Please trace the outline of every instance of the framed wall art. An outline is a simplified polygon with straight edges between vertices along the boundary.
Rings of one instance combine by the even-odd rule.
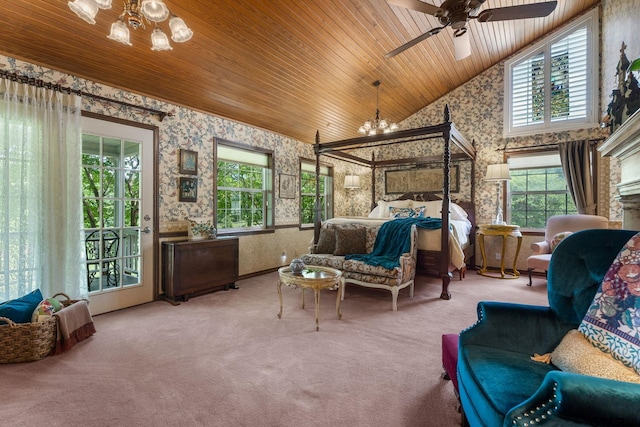
[[[279,198],[290,199],[295,198],[295,175],[284,174],[282,173],[278,176],[280,177],[279,182],[280,182],[279,193]]]
[[[181,177],[179,179],[179,201],[186,202],[197,202],[197,178]]]
[[[198,152],[184,149],[180,149],[180,163],[179,161],[180,169],[180,174],[197,175],[197,166]]]
[[[385,194],[401,194],[411,192],[442,192],[444,177],[444,171],[440,169],[415,168],[413,169],[391,170],[385,172]],[[451,192],[459,192],[459,169],[457,165],[452,165],[450,171],[450,188]]]

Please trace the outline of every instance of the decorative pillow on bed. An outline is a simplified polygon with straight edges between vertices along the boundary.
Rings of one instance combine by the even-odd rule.
[[[316,253],[321,254],[331,254],[334,252],[336,244],[336,234],[335,229],[321,228],[316,249]]]
[[[442,201],[428,201],[426,202],[416,202],[411,206],[414,208],[420,208],[420,207],[424,208],[423,217],[441,218]]]
[[[593,376],[627,382],[640,383],[640,376],[632,369],[624,365],[609,354],[602,351],[594,346],[577,330],[573,329],[568,332],[551,354],[551,362],[563,371],[577,374]]]
[[[634,370],[640,374],[640,232],[629,240],[621,250],[605,275],[593,300],[578,329],[593,345]]]
[[[468,213],[461,207],[455,203],[451,202],[450,205],[451,219],[463,221],[468,219]]]
[[[391,206],[387,209],[389,210],[389,217],[394,219],[403,218],[415,218],[424,216],[425,207],[424,206],[413,208],[406,208]]]
[[[337,227],[335,235],[336,239],[335,249],[332,255],[362,254],[366,253],[366,231],[364,227],[354,228],[347,228]]]
[[[562,240],[572,234],[573,233],[569,231],[565,231],[565,232],[558,233],[554,235],[550,243],[550,248],[552,254],[556,248]]]
[[[391,206],[402,208],[408,208],[412,207],[413,201],[409,199],[407,200],[400,200],[388,201],[380,200],[377,202],[377,206],[379,218],[389,218],[389,212],[388,208]]]

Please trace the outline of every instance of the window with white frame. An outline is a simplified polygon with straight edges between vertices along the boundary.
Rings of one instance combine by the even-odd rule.
[[[249,147],[241,147],[217,142],[217,170],[216,174],[217,190],[217,203],[216,208],[217,228],[221,231],[227,230],[262,229],[272,227],[274,215],[273,210],[273,169],[272,152]]]
[[[308,226],[314,223],[315,213],[316,179],[315,164],[309,161],[300,160],[300,222],[301,226]],[[320,164],[320,171],[319,181],[320,193],[321,222],[333,216],[333,176],[332,167]]]
[[[508,156],[511,179],[508,183],[507,212],[507,219],[509,223],[518,225],[523,228],[536,229],[544,229],[548,218],[554,215],[576,214],[577,210],[568,189],[567,184],[561,164],[560,156],[557,150],[533,153],[515,153]]]
[[[597,107],[598,70],[597,66],[598,48],[598,9],[596,8],[559,32],[546,38],[505,63],[504,133],[505,137],[598,126]]]

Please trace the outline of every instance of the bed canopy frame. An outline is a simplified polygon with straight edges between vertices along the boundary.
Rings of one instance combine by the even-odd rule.
[[[451,160],[472,160],[472,178],[474,173],[475,147],[455,128],[451,118],[448,104],[444,109],[444,121],[440,124],[418,128],[398,131],[391,133],[360,137],[325,143],[321,143],[319,132],[317,132],[314,147],[314,151],[316,158],[316,176],[320,176],[320,157],[323,155],[367,166],[372,169],[372,210],[375,205],[376,196],[375,179],[376,168],[406,166],[432,162],[441,162],[443,166],[442,211],[442,230],[449,230],[450,178]],[[414,158],[377,161],[373,154],[370,160],[345,152],[349,150],[371,148],[379,146],[420,141],[427,141],[433,139],[443,139],[443,153],[441,157],[439,155]],[[442,281],[442,290],[440,298],[447,300],[451,298],[448,288],[452,275],[449,271],[449,233],[441,231],[441,254],[447,254],[439,257],[438,274]],[[314,216],[314,243],[318,242],[321,225],[320,184],[317,178],[315,196],[316,200]],[[451,154],[451,144],[455,145],[461,152]],[[473,202],[474,189],[472,184],[471,202]]]

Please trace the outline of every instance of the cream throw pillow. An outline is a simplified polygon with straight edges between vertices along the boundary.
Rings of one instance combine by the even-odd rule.
[[[560,343],[551,354],[551,362],[560,369],[567,372],[604,378],[640,384],[640,376],[633,369],[626,366],[619,361],[614,359],[610,354],[606,353],[595,347],[577,330],[571,330],[565,336]]]

